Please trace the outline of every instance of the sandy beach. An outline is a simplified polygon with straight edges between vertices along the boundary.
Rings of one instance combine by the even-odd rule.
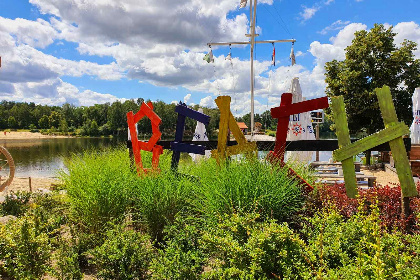
[[[33,132],[35,133],[29,132],[19,132],[13,131],[4,133],[4,131],[0,131],[0,141],[4,142],[4,140],[16,140],[33,139],[52,138],[67,138],[71,136],[61,136],[63,135],[58,136],[48,135],[44,135],[38,132]]]
[[[6,188],[5,191],[1,192],[0,194],[4,194],[9,193],[12,191],[14,192],[19,191],[30,191],[29,184],[29,178],[27,178],[15,177],[12,182],[11,185]],[[49,189],[53,186],[59,183],[59,180],[56,178],[31,178],[31,181],[32,191],[35,192],[39,189]]]

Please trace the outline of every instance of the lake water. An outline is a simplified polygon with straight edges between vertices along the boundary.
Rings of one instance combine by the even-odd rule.
[[[15,177],[55,177],[58,170],[65,168],[64,163],[64,158],[74,154],[79,154],[86,150],[90,150],[93,149],[98,150],[110,147],[114,147],[125,144],[125,139],[109,138],[55,138],[53,139],[26,139],[0,142],[0,145],[5,146],[12,156],[14,160],[16,168]]]
[[[68,157],[73,154],[80,154],[84,151],[93,149],[98,150],[110,147],[116,147],[119,145],[125,145],[125,139],[111,138],[55,138],[53,139],[28,139],[8,141],[4,142],[0,141],[0,145],[5,146],[11,154],[15,162],[16,170],[15,177],[56,177],[59,169],[65,169],[64,158]],[[331,156],[331,152],[320,152],[320,161],[327,161]],[[260,152],[261,158],[267,152]],[[313,154],[313,160],[315,160],[315,151]]]

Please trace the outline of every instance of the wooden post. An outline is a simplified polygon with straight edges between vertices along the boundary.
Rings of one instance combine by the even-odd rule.
[[[339,148],[349,145],[351,143],[348,126],[347,118],[345,110],[344,102],[344,98],[345,97],[341,96],[331,98],[331,105],[336,125],[336,136],[337,134]],[[357,193],[357,188],[356,190],[357,183],[353,159],[352,157],[346,159],[342,161],[343,174],[344,176],[347,196],[351,198],[355,198]]]
[[[32,194],[32,186],[31,177],[29,177],[29,189]]]
[[[405,218],[411,217],[411,210],[409,206],[410,202],[410,197],[414,197],[418,195],[418,193],[413,178],[406,150],[401,136],[389,142],[391,150],[396,166],[397,172],[401,187],[402,197],[402,212]],[[375,90],[378,98],[380,108],[382,113],[384,124],[386,128],[395,123],[399,121],[398,120],[394,107],[391,93],[389,87],[385,86]]]
[[[319,123],[317,123],[316,128],[316,140],[319,140]],[[316,151],[316,161],[319,161],[319,151]]]

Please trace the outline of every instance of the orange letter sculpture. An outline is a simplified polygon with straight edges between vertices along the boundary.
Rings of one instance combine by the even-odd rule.
[[[155,144],[160,140],[161,134],[159,127],[161,120],[157,114],[153,110],[153,105],[150,101],[148,104],[144,103],[141,106],[139,111],[134,115],[132,111],[127,113],[127,121],[132,141],[132,147],[137,169],[138,174],[146,173],[151,170],[154,171],[159,171],[158,164],[159,166],[159,157],[163,152],[163,147]],[[151,120],[152,130],[152,135],[148,142],[140,141],[138,140],[137,131],[135,124],[139,122],[143,117],[147,117]],[[141,150],[149,151],[153,153],[152,160],[152,169],[144,169],[141,157]]]

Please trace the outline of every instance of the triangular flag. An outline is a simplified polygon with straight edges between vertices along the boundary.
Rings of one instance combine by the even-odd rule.
[[[232,60],[231,53],[230,53],[226,56],[225,60],[230,60],[231,61]]]
[[[211,49],[210,52],[205,55],[203,59],[204,60],[208,62],[208,63],[213,62],[214,62],[214,59],[213,54]]]
[[[296,60],[294,52],[294,48],[292,44],[291,54],[290,52],[290,57],[292,64],[292,66],[296,64]]]
[[[247,0],[241,0],[240,7],[241,8],[245,8],[247,4]]]
[[[273,44],[272,62],[271,65],[275,66],[275,48]]]

